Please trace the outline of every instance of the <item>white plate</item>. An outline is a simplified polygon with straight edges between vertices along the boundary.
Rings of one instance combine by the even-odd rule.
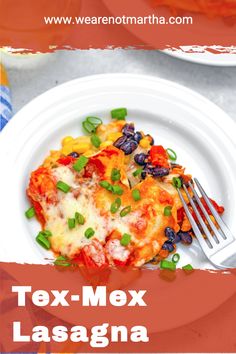
[[[185,51],[185,47],[183,47],[183,50],[178,50],[172,51],[174,50],[168,49],[164,50],[163,53],[164,53],[179,59],[189,61],[195,63],[213,66],[236,66],[236,54],[231,54],[227,53],[223,54],[215,54],[208,52],[207,51],[203,53],[201,52],[192,53],[188,53]],[[200,51],[200,48],[197,49]]]
[[[187,171],[197,177],[205,187],[210,196],[226,207],[224,218],[234,234],[236,234],[236,193],[235,172],[236,168],[235,151],[235,126],[232,120],[221,110],[203,97],[190,90],[171,82],[146,76],[123,74],[108,74],[89,77],[72,81],[48,91],[31,102],[18,112],[0,135],[0,160],[1,170],[0,179],[1,193],[0,206],[2,242],[0,252],[0,261],[13,261],[33,263],[46,263],[45,257],[51,257],[50,252],[46,252],[36,244],[35,237],[40,228],[38,222],[34,220],[28,221],[23,214],[29,205],[25,195],[25,191],[31,171],[38,167],[50,150],[59,148],[62,137],[69,135],[77,136],[81,134],[81,121],[88,115],[96,114],[106,121],[110,120],[110,110],[115,107],[124,106],[128,108],[128,120],[134,121],[137,128],[152,134],[157,143],[174,149],[178,155],[178,161],[187,167]],[[211,268],[196,242],[190,247],[180,247],[181,259],[180,265],[189,263],[198,268]]]
[[[192,42],[187,44],[194,51],[206,51],[203,53],[185,53],[186,48],[184,45],[182,50],[175,50],[167,49],[163,50],[163,53],[168,54],[179,59],[181,59],[197,63],[214,66],[236,66],[236,47],[233,46],[234,40],[235,26],[229,26],[221,30],[221,37],[225,36],[229,39],[232,38],[232,46],[227,48],[227,53],[219,54],[225,51],[222,47],[215,45],[210,46],[208,45],[199,47],[195,45],[191,46]],[[124,7],[123,3],[118,1],[103,0],[103,2],[109,11],[115,16],[123,16],[121,15],[139,17],[141,13],[143,17],[154,14],[160,17],[160,14],[156,8],[150,5],[150,1],[142,0],[136,0],[136,7]],[[141,43],[147,44],[156,49],[156,39],[159,35],[159,26],[152,26],[148,31],[143,31],[143,26],[132,26],[124,25],[125,28],[142,41]],[[213,32],[215,36],[220,27],[222,19],[209,19],[205,16],[201,16],[197,15],[196,21],[198,21],[199,27],[198,31],[201,31],[202,38],[211,38]],[[185,27],[179,26],[175,31],[176,38],[183,36],[183,31],[186,31]],[[196,34],[196,30],[190,26],[188,30],[194,39]],[[218,54],[213,54],[208,50],[204,50],[208,47],[212,51],[218,52]],[[167,17],[170,15],[168,11],[164,9],[164,13]],[[194,18],[195,14],[189,14]]]

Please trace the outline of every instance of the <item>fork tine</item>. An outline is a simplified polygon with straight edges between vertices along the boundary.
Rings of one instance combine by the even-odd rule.
[[[201,226],[203,230],[211,247],[211,248],[213,247],[211,242],[212,236],[201,216],[197,208],[188,191],[188,190],[184,184],[183,186],[184,190],[194,211]],[[217,238],[218,244],[219,242]],[[216,240],[215,241],[216,243]]]
[[[215,235],[215,236],[219,244],[219,238],[222,238],[222,236],[225,240],[225,236],[223,237],[224,236],[220,234],[215,225],[212,221],[209,215],[201,201],[195,189],[191,183],[189,181],[189,186],[191,189],[197,202],[203,213],[208,223],[212,230]]]
[[[234,237],[231,232],[226,225],[216,210],[213,206],[209,199],[207,195],[197,178],[194,178],[194,180],[200,191],[202,196],[212,213],[212,214],[220,227],[226,238],[230,236],[233,240],[234,238]]]
[[[193,229],[194,233],[198,240],[204,252],[208,252],[209,248],[210,248],[203,237],[202,238],[202,234],[195,221],[192,215],[189,210],[187,205],[182,195],[182,194],[178,188],[177,190],[182,203],[187,216]]]

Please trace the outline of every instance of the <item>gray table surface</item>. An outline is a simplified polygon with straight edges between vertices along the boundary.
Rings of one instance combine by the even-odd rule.
[[[157,51],[127,50],[116,49],[116,50],[59,51],[49,56],[48,60],[43,61],[37,65],[21,66],[8,68],[9,79],[12,91],[12,96],[14,111],[16,112],[33,98],[51,88],[69,80],[93,74],[108,73],[136,73],[152,75],[156,77],[164,78],[181,84],[194,90],[208,98],[219,106],[226,112],[236,121],[236,67],[215,67],[196,64],[177,59]]]

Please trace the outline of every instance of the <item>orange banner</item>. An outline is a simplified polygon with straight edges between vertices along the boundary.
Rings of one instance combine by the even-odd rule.
[[[109,269],[95,272],[90,270],[40,265],[1,264],[2,290],[2,302],[0,319],[1,325],[1,352],[26,352],[39,351],[56,352],[118,352],[122,353],[175,352],[235,352],[234,328],[236,312],[235,292],[236,288],[235,275],[231,272],[215,272],[195,270],[189,273],[181,270],[174,272],[170,271],[130,269],[121,270]],[[218,316],[227,317],[227,326],[222,327],[220,322],[216,325]]]
[[[72,49],[79,48],[83,49],[94,48],[121,48],[151,49],[178,48],[182,46],[204,46],[203,50],[218,53],[226,52],[235,53],[236,37],[236,0],[187,0],[183,1],[173,0],[58,0],[51,1],[43,0],[33,1],[29,0],[0,0],[0,46],[6,46],[20,49],[21,52],[30,51],[34,52],[38,51],[46,52],[61,48]]]

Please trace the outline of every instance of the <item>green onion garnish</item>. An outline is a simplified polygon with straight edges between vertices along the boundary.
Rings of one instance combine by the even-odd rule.
[[[177,270],[176,269],[176,264],[174,262],[166,260],[161,260],[160,264],[160,268],[163,269],[167,269],[173,271]]]
[[[49,250],[51,246],[49,239],[45,236],[44,236],[43,232],[39,232],[39,233],[36,238],[37,244],[38,242],[40,246],[47,250]]]
[[[121,177],[121,174],[119,169],[113,168],[111,174],[111,180],[114,181],[119,181]]]
[[[63,192],[66,193],[68,193],[70,191],[71,187],[67,184],[62,181],[58,181],[56,186],[57,188],[58,189]]]
[[[108,190],[109,186],[110,188],[110,183],[108,181],[104,180],[103,180],[99,182],[99,185],[104,188]]]
[[[172,257],[172,262],[176,264],[178,263],[180,259],[180,255],[177,253],[175,253]]]
[[[120,241],[120,243],[122,246],[126,246],[130,243],[131,239],[131,235],[130,235],[126,233],[124,233]]]
[[[188,264],[184,266],[181,268],[185,271],[190,272],[194,270],[193,266],[190,264]]]
[[[91,124],[95,126],[96,128],[97,126],[102,124],[102,120],[98,117],[92,116],[90,116],[86,118],[86,121]]]
[[[118,109],[113,109],[111,112],[111,117],[114,119],[121,120],[125,120],[125,116],[126,117],[128,113],[127,114],[127,109],[125,108],[116,108]]]
[[[172,214],[172,207],[170,206],[166,206],[164,209],[164,216],[171,216]]]
[[[170,160],[172,161],[176,161],[177,159],[177,155],[175,151],[169,148],[167,148],[166,151]]]
[[[120,207],[121,205],[121,200],[119,197],[115,199],[115,200],[111,205],[110,209],[111,213],[116,213]]]
[[[101,141],[99,137],[95,134],[94,133],[91,137],[91,139],[90,139],[92,144],[97,148],[99,148],[101,144]]]
[[[75,217],[76,223],[77,223],[81,225],[83,225],[85,223],[85,219],[83,215],[78,212],[75,213]]]
[[[113,194],[122,195],[124,191],[123,190],[119,185],[114,185],[113,184],[112,189]]]
[[[34,207],[30,207],[26,212],[25,210],[25,216],[29,219],[33,218],[35,215],[35,211]]]
[[[68,221],[68,225],[69,229],[71,229],[75,228],[76,222],[75,218],[69,218]]]
[[[133,172],[133,176],[135,177],[140,176],[143,170],[144,169],[141,168],[137,169],[137,170]]]
[[[62,256],[58,256],[54,262],[54,265],[68,267],[66,266],[71,266],[71,264],[68,259],[67,257]]]
[[[95,233],[95,232],[91,227],[87,229],[84,234],[87,239],[88,237],[88,239],[92,237]]]
[[[82,155],[81,155],[78,160],[77,160],[73,166],[73,169],[78,172],[80,172],[87,164],[89,160],[88,158]]]
[[[140,191],[138,189],[134,189],[133,191],[132,189],[132,196],[135,201],[137,201],[141,200],[141,198]]]
[[[52,235],[51,231],[47,230],[44,230],[40,232],[46,237],[51,237]]]
[[[181,179],[177,177],[173,177],[172,182],[173,186],[177,188],[181,188],[182,187],[182,183]]]
[[[131,211],[131,206],[126,206],[128,207],[123,208],[120,213],[120,216],[123,217],[130,213]]]
[[[93,133],[97,132],[96,131],[96,126],[93,124],[92,124],[86,120],[82,122],[82,125],[85,131],[90,134]]]

